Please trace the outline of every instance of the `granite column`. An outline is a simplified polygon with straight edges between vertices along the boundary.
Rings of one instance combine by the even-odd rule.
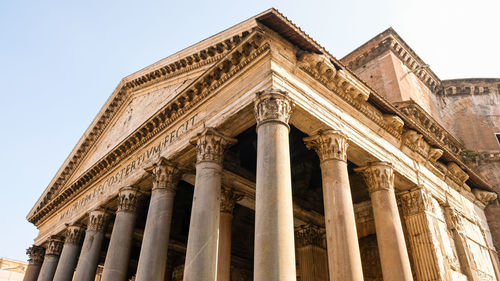
[[[256,183],[255,228],[254,273],[254,281],[261,281],[269,280],[276,281],[296,281],[296,268],[294,238],[293,205],[292,197],[290,155],[289,148],[289,129],[288,121],[291,113],[292,103],[285,91],[271,89],[264,91],[258,92],[254,106],[254,110],[257,122],[257,160]]]
[[[331,130],[321,131],[318,135],[310,137],[304,139],[308,148],[314,148],[320,159],[322,177],[325,217],[329,270],[330,280],[363,281],[363,274],[355,219],[347,166],[347,149],[348,145],[346,136],[339,131]]]
[[[125,187],[120,189],[118,197],[118,206],[108,249],[105,261],[101,280],[106,281],[126,281],[133,236],[135,225],[138,200],[140,195],[137,189],[132,187]]]
[[[25,273],[23,281],[36,281],[39,275],[40,271],[44,258],[45,250],[43,247],[34,245],[33,246],[27,249],[25,253],[29,256],[28,265],[28,266]]]
[[[367,166],[354,169],[363,175],[369,191],[372,204],[377,239],[381,262],[382,272],[384,281],[412,281],[413,279],[406,245],[402,226],[398,210],[394,189],[394,177],[392,165],[386,162],[373,162]]]
[[[64,241],[61,236],[53,236],[49,238],[48,245],[46,248],[44,260],[41,268],[38,277],[37,281],[52,281],[56,270],[59,259],[63,246]]]
[[[150,202],[139,259],[136,281],[164,280],[167,261],[168,248],[172,215],[175,195],[177,186],[180,176],[179,170],[175,164],[162,157],[158,162],[146,170],[153,175],[153,185]]]
[[[81,244],[84,233],[84,228],[79,225],[72,225],[67,227],[64,245],[62,251],[55,274],[53,281],[71,281],[73,277],[74,272],[78,259],[81,248]]]
[[[206,128],[203,132],[190,141],[196,145],[197,156],[195,185],[191,215],[184,272],[184,281],[215,281],[217,274],[217,259],[219,232],[220,206],[221,176],[224,151],[228,145],[235,143],[236,140],[223,135],[218,132],[213,128]]]

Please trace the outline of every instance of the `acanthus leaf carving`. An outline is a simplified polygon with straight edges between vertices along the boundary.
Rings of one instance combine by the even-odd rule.
[[[37,265],[41,265],[43,263],[45,252],[45,248],[41,246],[33,245],[33,246],[29,248],[26,251],[27,256],[28,254],[29,260],[28,258],[29,264]]]
[[[45,255],[52,255],[59,256],[61,253],[63,246],[64,242],[64,238],[58,235],[54,235],[49,238],[48,244],[46,248]]]
[[[231,214],[233,213],[234,207],[236,203],[242,199],[243,199],[243,194],[236,192],[229,188],[223,188],[225,187],[221,188],[221,197],[220,212]]]
[[[380,161],[376,162],[373,162],[364,167],[360,167],[353,170],[362,174],[364,178],[370,193],[382,190],[394,190],[394,175],[392,165],[391,163]]]
[[[326,248],[325,235],[325,231],[319,227],[311,224],[306,224],[296,228],[295,231],[295,236],[297,244],[297,247],[301,247],[313,245],[323,248]]]
[[[76,244],[76,245],[80,244],[84,236],[85,230],[85,229],[82,225],[76,224],[75,225],[71,225],[67,227],[65,235],[65,243],[72,244]]]
[[[314,149],[318,155],[321,162],[332,159],[338,160],[347,161],[347,151],[348,145],[347,138],[341,131],[328,129],[330,130],[319,131],[318,134],[310,137],[307,137],[303,139],[308,149]]]
[[[407,192],[400,194],[399,197],[404,215],[406,216],[418,214],[422,213],[427,211],[432,212],[432,196],[426,188],[422,186],[418,186],[418,187]]]
[[[177,164],[161,156],[160,159],[150,167],[144,169],[153,176],[153,190],[161,188],[162,189],[166,189],[172,192],[175,192],[181,175],[181,171],[177,168]]]
[[[288,98],[288,93],[282,90],[274,89],[269,89],[267,90],[261,91],[256,94],[257,97],[254,104],[254,111],[258,126],[267,122],[279,122],[284,124],[288,127],[288,123],[292,109],[293,104],[289,97]]]
[[[89,214],[89,219],[87,227],[87,230],[96,231],[100,232],[104,231],[108,221],[109,217],[109,215],[107,211],[103,209],[98,209],[91,211]]]
[[[122,211],[126,212],[135,213],[136,212],[140,197],[140,193],[137,188],[127,186],[120,189],[118,196],[118,207],[117,212],[121,212]]]
[[[196,145],[197,163],[204,162],[213,162],[217,163],[221,165],[223,161],[223,156],[226,149],[231,145],[236,143],[238,141],[236,139],[228,137],[220,133],[216,129],[208,127],[204,129],[202,133],[200,133],[190,141],[192,145]]]

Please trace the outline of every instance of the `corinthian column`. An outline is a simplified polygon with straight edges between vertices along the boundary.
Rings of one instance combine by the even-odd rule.
[[[41,267],[44,259],[45,250],[43,247],[34,245],[28,249],[27,248],[26,253],[29,257],[29,261],[27,269],[25,273],[23,281],[36,281],[40,272]]]
[[[254,105],[255,114],[257,122],[257,155],[255,225],[254,279],[258,281],[270,280],[275,281],[287,281],[296,280],[292,192],[291,187],[291,175],[289,145],[289,129],[288,122],[291,111],[291,103],[286,92],[271,89],[257,93],[257,98]]]
[[[367,184],[371,199],[373,210],[376,233],[379,250],[384,281],[412,281],[413,279],[404,236],[394,191],[394,177],[392,165],[386,162],[373,162],[367,166],[354,169],[358,172],[361,172]]]
[[[219,238],[218,256],[217,277],[217,281],[230,281],[231,250],[232,220],[234,207],[236,202],[242,199],[242,195],[236,193],[232,190],[228,188],[222,188],[221,195]]]
[[[136,281],[164,280],[167,261],[167,254],[174,201],[177,185],[180,177],[180,173],[175,164],[162,157],[158,162],[146,170],[153,175],[153,185],[150,202],[139,259]]]
[[[312,225],[304,225],[296,229],[295,234],[297,246],[297,258],[300,280],[303,281],[328,281],[328,276],[327,254],[325,249],[324,232],[319,227]],[[339,278],[332,278],[332,280],[344,280]]]
[[[73,277],[74,272],[77,262],[81,247],[81,244],[84,233],[84,228],[79,225],[72,225],[67,227],[65,241],[55,274],[53,281],[71,281]]]
[[[346,136],[339,131],[331,130],[321,132],[317,135],[303,139],[308,148],[314,148],[320,159],[322,175],[323,193],[328,256],[329,270],[330,280],[335,280],[358,281],[363,280],[363,275],[353,206],[347,166],[347,149],[348,145]]]
[[[63,247],[64,239],[60,236],[53,236],[49,238],[48,245],[46,249],[45,254],[44,260],[38,276],[38,281],[52,281],[56,270],[60,254]]]
[[[93,210],[89,215],[89,220],[85,236],[73,281],[93,281],[95,277],[99,259],[102,244],[108,219],[108,215],[106,211],[102,209]]]
[[[190,142],[196,145],[197,158],[195,186],[188,239],[184,272],[184,281],[215,281],[217,274],[217,258],[219,231],[221,179],[221,175],[223,156],[226,147],[236,142],[236,139],[229,138],[219,133],[214,128],[207,128]]]
[[[139,199],[139,193],[137,189],[132,187],[125,187],[120,189],[118,197],[119,201],[113,228],[106,256],[101,280],[106,281],[124,281],[126,280],[131,248],[134,229],[135,225],[137,206]]]

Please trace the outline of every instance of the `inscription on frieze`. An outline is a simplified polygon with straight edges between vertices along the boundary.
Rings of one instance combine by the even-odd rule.
[[[147,161],[156,157],[170,145],[174,143],[184,134],[194,127],[197,122],[197,113],[170,131],[165,137],[143,152],[130,161],[126,162],[120,169],[110,176],[103,182],[75,202],[59,216],[59,221],[66,219],[83,208],[100,199],[104,195],[109,193],[109,190],[123,182],[126,179],[135,171],[139,169],[145,168],[144,165]]]

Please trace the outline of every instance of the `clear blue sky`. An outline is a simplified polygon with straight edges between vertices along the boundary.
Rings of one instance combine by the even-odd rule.
[[[37,233],[35,227],[26,221],[25,217],[107,98],[122,78],[177,51],[244,20],[270,7],[276,7],[339,59],[391,25],[403,38],[431,67],[441,79],[475,77],[500,77],[500,25],[499,21],[500,1],[423,0],[415,1],[312,1],[169,1],[46,1],[2,0],[0,4],[0,127],[0,256],[26,261],[25,249],[30,246]]]

